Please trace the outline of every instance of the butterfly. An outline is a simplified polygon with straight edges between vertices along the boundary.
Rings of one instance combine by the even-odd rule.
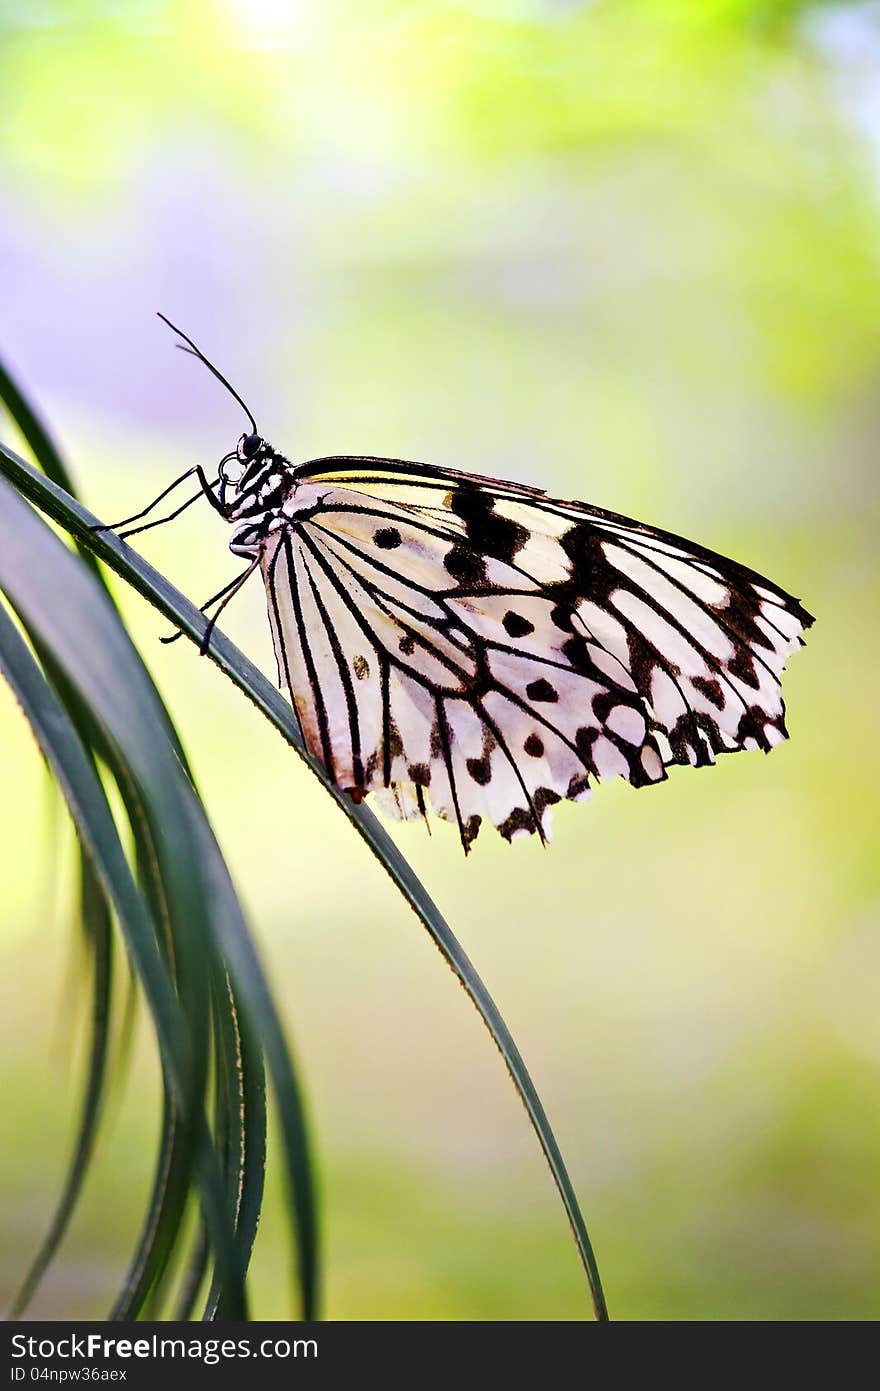
[[[211,479],[196,465],[120,528],[142,519],[183,480],[195,474],[201,490],[167,517],[120,533],[126,537],[173,519],[203,495],[233,528],[228,548],[248,562],[245,570],[202,607],[217,606],[201,643],[206,652],[218,615],[256,569],[262,573],[280,684],[288,689],[304,745],[356,804],[369,794],[388,816],[405,820],[433,815],[454,823],[466,854],[486,821],[509,842],[522,834],[548,840],[553,804],[587,799],[597,781],[618,776],[639,788],[663,781],[670,765],[706,766],[722,753],[771,748],[787,737],[781,688],[783,667],[813,621],[799,601],[751,569],[681,537],[588,504],[549,497],[539,488],[406,460],[339,455],[293,464],[262,435],[242,398],[185,334],[165,320],[183,341],[177,345],[203,362],[242,406],[251,424]]]

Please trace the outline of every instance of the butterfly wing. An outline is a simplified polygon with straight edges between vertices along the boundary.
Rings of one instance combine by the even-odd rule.
[[[313,461],[297,474],[321,501],[314,514],[273,534],[262,562],[281,682],[289,686],[305,740],[337,783],[357,799],[372,791],[394,816],[436,814],[456,822],[466,850],[486,818],[505,836],[548,832],[549,808],[563,798],[583,800],[595,780],[619,774],[638,787],[664,779],[669,763],[708,764],[721,752],[772,746],[786,736],[780,681],[784,662],[812,620],[794,599],[747,568],[674,536],[583,504],[550,499],[536,489],[403,461],[337,458]]]

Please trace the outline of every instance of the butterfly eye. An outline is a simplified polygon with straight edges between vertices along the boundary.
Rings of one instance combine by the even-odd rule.
[[[258,451],[262,443],[261,437],[257,433],[253,433],[242,437],[239,443],[239,451],[242,457],[249,459],[253,457]]]

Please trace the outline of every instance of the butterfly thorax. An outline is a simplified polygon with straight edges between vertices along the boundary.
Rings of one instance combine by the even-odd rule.
[[[312,515],[320,503],[321,492],[313,485],[298,482],[296,469],[286,457],[265,442],[250,460],[237,459],[238,476],[224,474],[221,486],[220,499],[226,509],[228,520],[235,525],[229,548],[235,554],[252,555],[263,549],[271,536],[286,526],[293,525],[301,515]]]

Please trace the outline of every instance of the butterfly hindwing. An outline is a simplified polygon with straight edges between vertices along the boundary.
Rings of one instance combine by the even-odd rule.
[[[669,763],[710,764],[720,752],[753,747],[768,749],[785,736],[780,680],[783,664],[811,620],[795,600],[748,569],[682,539],[585,505],[549,499],[535,489],[397,461],[342,459],[319,460],[297,472],[316,499],[313,516],[281,525],[266,545],[263,568],[281,682],[289,686],[305,741],[337,783],[358,799],[373,791],[392,816],[437,814],[456,823],[466,850],[487,818],[508,839],[520,833],[547,835],[549,807],[563,798],[582,800],[598,778],[619,775],[638,786],[661,780]]]

